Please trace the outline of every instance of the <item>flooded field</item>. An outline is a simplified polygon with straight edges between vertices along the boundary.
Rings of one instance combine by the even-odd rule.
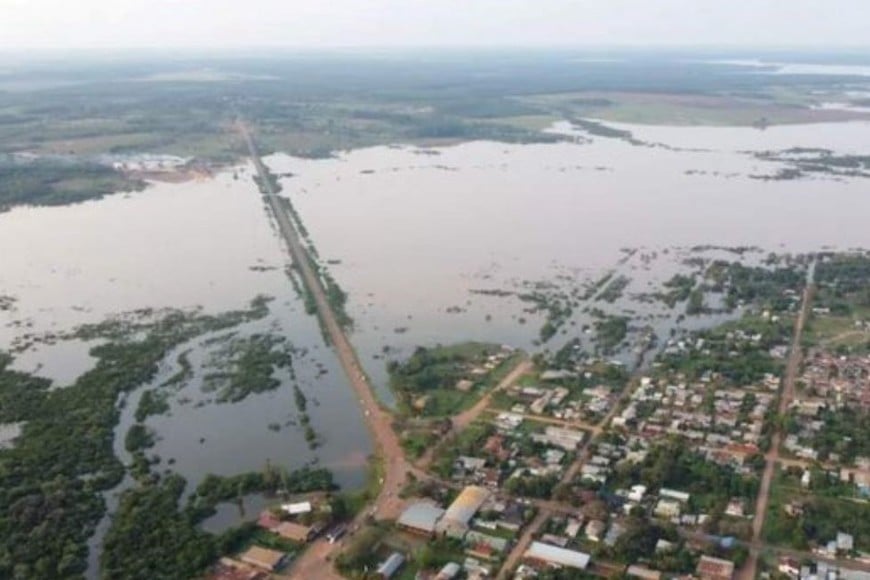
[[[263,468],[267,463],[292,469],[315,463],[334,470],[338,484],[353,489],[364,483],[370,443],[360,412],[333,353],[325,346],[316,318],[307,315],[286,274],[289,259],[245,167],[207,181],[178,184],[158,184],[139,194],[112,196],[102,200],[58,208],[21,208],[0,214],[0,293],[11,298],[0,312],[0,349],[15,356],[12,367],[52,379],[54,388],[65,388],[97,362],[88,351],[102,341],[66,338],[82,324],[99,323],[118,314],[145,309],[175,308],[216,314],[245,308],[258,295],[273,297],[266,316],[215,334],[198,336],[169,353],[152,382],[134,389],[122,402],[121,422],[115,430],[115,453],[126,463],[131,459],[123,443],[144,390],[159,385],[178,372],[178,353],[188,352],[191,375],[168,396],[169,411],[150,416],[143,422],[155,433],[155,444],[146,455],[161,458],[154,471],[169,469],[186,477],[191,490],[206,474],[230,475]],[[271,392],[253,393],[236,403],[218,403],[216,393],[203,390],[203,378],[216,372],[213,359],[223,336],[242,338],[257,334],[283,336],[292,350],[293,379],[288,369],[276,369],[274,376],[281,384]],[[308,398],[308,416],[318,439],[316,449],[307,443],[294,400],[294,383]],[[211,527],[223,527],[239,520],[237,511],[222,510]],[[17,426],[3,426],[0,445],[11,445]],[[106,497],[110,509],[117,504],[117,494],[131,482],[129,478]],[[95,569],[97,550],[91,552],[91,570]],[[97,536],[104,533],[109,520],[103,520]]]
[[[577,143],[546,145],[512,145],[478,142],[431,150],[402,147],[382,147],[348,152],[326,160],[304,160],[276,154],[267,160],[275,172],[294,174],[283,180],[284,191],[299,212],[322,259],[332,261],[331,272],[350,296],[350,312],[356,321],[355,342],[371,374],[384,383],[384,358],[403,355],[416,345],[470,339],[501,342],[536,349],[544,313],[529,313],[529,303],[496,294],[546,286],[577,296],[610,272],[631,279],[621,298],[611,303],[591,298],[572,313],[571,320],[543,347],[556,349],[591,324],[589,309],[598,308],[609,313],[634,313],[634,318],[648,321],[662,337],[679,315],[662,306],[630,299],[682,271],[695,246],[755,246],[760,249],[743,257],[719,250],[720,255],[731,260],[761,258],[769,251],[799,253],[830,247],[845,248],[870,245],[870,231],[863,225],[870,203],[865,179],[820,175],[797,179],[774,179],[784,164],[758,158],[755,153],[803,147],[822,148],[841,154],[864,154],[870,123],[775,127],[764,130],[744,128],[681,128],[613,125],[614,129],[631,134],[629,138],[595,137],[561,122],[552,130],[577,136]],[[684,327],[712,322],[694,318],[681,322]]]
[[[352,339],[384,399],[389,403],[385,364],[418,346],[473,340],[501,343],[534,351],[572,348],[635,365],[658,340],[740,314],[723,308],[711,294],[703,314],[686,316],[686,308],[654,298],[665,282],[717,259],[760,265],[768,255],[869,246],[867,178],[839,173],[789,174],[795,148],[825,149],[832,156],[863,155],[870,123],[742,129],[610,126],[611,134],[602,137],[561,122],[552,129],[575,141],[548,145],[510,145],[481,141],[431,150],[400,146],[361,149],[318,161],[275,155],[266,160],[301,218],[323,264],[349,296],[348,309],[355,322]],[[342,487],[361,486],[371,446],[356,401],[314,317],[307,314],[286,273],[290,260],[251,178],[251,167],[240,167],[204,181],[153,185],[147,191],[57,208],[18,208],[0,215],[0,349],[14,355],[13,368],[52,379],[54,388],[65,388],[97,363],[89,351],[105,338],[75,339],[75,329],[125,313],[173,308],[217,314],[246,307],[256,296],[272,297],[267,316],[198,336],[174,348],[162,362],[157,375],[119,400],[121,419],[115,431],[115,452],[126,464],[132,459],[123,442],[145,392],[177,381],[167,397],[168,409],[143,419],[156,438],[146,455],[159,459],[153,471],[178,471],[193,486],[209,473],[227,475],[264,468],[267,463],[293,468],[314,464],[332,469]],[[230,343],[260,336],[284,337],[293,365],[273,371],[279,387],[227,402],[210,386]],[[242,518],[237,506],[223,505],[204,526],[219,531]],[[294,384],[306,396],[316,444],[306,438],[295,399]],[[625,325],[623,336],[608,346],[599,334],[608,321]],[[91,544],[91,571],[95,570],[99,542],[110,521],[105,518]],[[18,424],[0,428],[0,446],[14,445]],[[244,518],[254,514],[265,498],[248,496]],[[130,478],[105,497],[111,510]]]

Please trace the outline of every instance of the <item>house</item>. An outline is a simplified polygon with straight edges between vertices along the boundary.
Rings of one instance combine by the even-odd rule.
[[[457,563],[453,562],[449,562],[441,569],[435,577],[434,580],[452,580],[458,576],[461,571],[461,566]]]
[[[286,504],[282,504],[281,509],[290,515],[299,515],[309,513],[312,511],[312,503],[307,501],[305,502],[292,503]]]
[[[631,487],[630,491],[627,495],[627,500],[637,503],[641,502],[647,490],[647,486],[638,484]]]
[[[393,552],[384,562],[380,564],[376,571],[376,575],[380,578],[387,580],[393,576],[401,567],[404,563],[405,559],[403,555],[397,552]]]
[[[306,543],[313,537],[313,529],[307,526],[291,522],[282,522],[272,531],[284,538],[288,539],[295,542]]]
[[[478,546],[483,543],[494,551],[499,553],[503,553],[507,550],[508,544],[508,539],[492,536],[476,531],[469,531],[465,537],[465,542],[470,545]]]
[[[796,579],[796,578],[800,577],[800,562],[792,558],[782,558],[779,563],[778,570],[782,573]]]
[[[476,471],[480,470],[484,468],[486,464],[486,460],[484,458],[480,458],[465,456],[461,456],[457,459],[457,463],[461,464],[464,469],[468,471]]]
[[[467,392],[471,390],[474,385],[472,381],[465,379],[461,379],[456,384],[456,389],[462,392]]]
[[[253,546],[240,556],[240,560],[245,563],[270,572],[273,572],[281,568],[286,562],[287,558],[287,554],[274,550],[264,548],[257,546]]]
[[[273,530],[282,523],[280,519],[273,513],[269,510],[265,510],[260,513],[258,518],[257,525],[262,528],[268,530]]]
[[[601,541],[602,537],[608,527],[605,522],[598,520],[592,520],[586,525],[585,532],[586,536],[592,541],[597,542]]]
[[[690,498],[690,494],[685,492],[670,489],[666,488],[662,488],[659,492],[659,497],[671,499],[684,503],[688,502]]]
[[[626,571],[626,575],[643,580],[660,580],[662,577],[662,573],[658,571],[650,569],[646,567],[638,565],[631,565]]]
[[[544,543],[564,548],[569,543],[569,539],[567,537],[554,535],[555,534],[545,534],[541,536],[540,540]]]
[[[518,532],[522,526],[525,520],[523,508],[519,503],[510,503],[505,508],[503,512],[501,513],[497,522],[498,527],[511,531]]]
[[[551,567],[566,567],[583,570],[588,566],[590,559],[590,555],[585,553],[575,551],[548,545],[540,542],[532,542],[531,546],[527,550],[524,555],[524,559],[531,562]]]
[[[205,577],[206,580],[268,580],[268,574],[243,563],[224,557],[211,570]]]
[[[443,509],[429,502],[420,502],[411,505],[403,512],[397,521],[397,526],[409,532],[425,536],[431,536],[435,532],[437,523],[445,513]]]
[[[668,519],[681,516],[681,505],[678,501],[666,499],[660,499],[654,509],[654,515],[661,518]]]
[[[838,531],[836,541],[838,551],[849,552],[854,549],[854,539],[852,535],[847,533],[839,532]]]
[[[735,517],[745,517],[744,506],[744,501],[740,498],[732,498],[726,508],[725,513],[727,515]]]
[[[625,527],[615,521],[607,532],[604,539],[604,543],[608,546],[614,547],[619,537],[623,535],[625,531]]]
[[[734,574],[735,566],[733,562],[726,560],[703,555],[700,559],[696,571],[697,576],[704,580],[731,580]]]
[[[565,529],[565,535],[570,538],[576,538],[582,526],[582,521],[574,518],[570,518]]]

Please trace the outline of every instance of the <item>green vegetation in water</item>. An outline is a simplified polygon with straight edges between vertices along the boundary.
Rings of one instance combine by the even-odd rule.
[[[74,334],[108,340],[91,350],[97,364],[68,387],[49,391],[50,382],[9,370],[9,355],[0,357],[0,412],[5,420],[25,422],[13,448],[0,450],[0,505],[7,506],[0,513],[0,577],[41,580],[80,576],[86,568],[87,543],[106,508],[100,494],[118,485],[125,469],[113,452],[112,443],[120,412],[116,404],[120,395],[152,380],[160,363],[172,349],[197,336],[259,317],[267,314],[266,299],[259,298],[248,311],[236,311],[217,316],[169,310],[156,319],[151,315],[124,317],[101,324],[82,327]]]
[[[163,414],[168,412],[170,408],[167,398],[167,393],[159,391],[155,389],[147,389],[142,394],[135,413],[135,418],[137,422],[143,422],[150,416]]]
[[[431,417],[450,416],[472,405],[500,375],[498,371],[508,365],[513,356],[498,345],[470,342],[451,346],[439,346],[432,348],[418,347],[405,362],[390,361],[387,366],[392,390],[396,395],[401,409],[406,413]],[[459,381],[469,381],[462,385]]]
[[[144,390],[140,398],[135,414],[135,420],[140,423],[145,421],[149,417],[168,413],[170,409],[169,401],[170,389],[178,389],[193,377],[193,369],[189,358],[190,350],[186,350],[178,355],[177,360],[180,369],[158,387]]]
[[[307,411],[307,398],[300,388],[294,384],[294,398],[298,413],[300,423],[304,430],[306,441],[311,449],[317,448],[318,443],[317,435],[311,424],[310,417]]]
[[[645,142],[635,139],[631,131],[615,128],[596,121],[579,118],[575,118],[570,120],[573,126],[578,127],[591,135],[600,137],[623,140],[633,145],[644,145]]]
[[[619,346],[625,339],[628,333],[628,328],[629,318],[624,316],[606,315],[605,317],[594,322],[594,326],[596,334],[596,349],[605,355],[610,355],[614,353]]]
[[[851,316],[865,309],[870,308],[870,286],[867,282],[870,278],[870,253],[851,253],[849,254],[822,254],[815,270],[814,278],[818,286],[818,290],[814,298],[815,305],[829,310],[832,315],[839,316]]]
[[[602,300],[609,303],[612,303],[621,298],[625,289],[630,284],[631,279],[624,275],[620,275],[613,279],[601,293],[595,298],[598,300]]]
[[[195,520],[200,521],[213,514],[216,506],[220,503],[239,499],[253,493],[280,493],[285,495],[321,491],[332,491],[336,489],[332,474],[328,469],[305,467],[291,472],[267,463],[263,470],[245,473],[233,476],[219,476],[211,474],[205,477],[188,500],[188,511],[197,515]]]
[[[112,168],[94,163],[50,160],[40,160],[23,162],[5,159],[0,153],[0,213],[16,205],[40,205],[49,206],[69,204],[102,197],[112,193],[144,190],[145,183],[139,180],[130,179]]]
[[[613,277],[614,273],[612,271],[607,273],[590,285],[588,285],[580,299],[584,301],[588,301],[595,297],[598,293]]]
[[[250,336],[234,338],[221,346],[210,355],[207,365],[212,371],[204,376],[202,389],[206,392],[217,392],[216,401],[221,403],[241,401],[251,394],[260,393],[276,389],[282,382],[273,376],[276,369],[291,367],[293,348],[287,345],[285,337],[262,334],[255,334]]]
[[[686,343],[692,345],[703,344],[702,349],[692,348],[681,351],[666,349],[658,359],[662,371],[684,374],[688,380],[698,380],[706,375],[716,375],[736,386],[749,385],[762,380],[766,374],[776,374],[782,371],[783,362],[770,354],[771,349],[788,344],[793,330],[791,319],[785,318],[775,321],[748,315],[741,319],[713,328],[692,333]]]
[[[102,577],[107,578],[184,578],[199,577],[218,556],[237,548],[241,538],[252,531],[247,526],[215,536],[201,530],[197,524],[213,513],[219,503],[239,499],[254,492],[279,492],[288,494],[335,490],[332,474],[328,470],[305,468],[291,472],[267,465],[263,472],[253,472],[230,477],[207,476],[189,498],[185,509],[178,508],[186,483],[179,475],[170,475],[160,480],[150,480],[124,493],[110,529],[106,536],[102,561]]]
[[[805,286],[806,270],[802,263],[779,267],[747,266],[739,262],[729,262],[718,260],[712,263],[705,274],[705,285],[711,292],[724,293],[725,306],[731,310],[742,304],[752,304],[775,311],[789,311],[798,303],[798,292]]]
[[[570,298],[566,295],[538,290],[531,292],[517,294],[518,298],[523,301],[534,304],[533,313],[542,310],[546,313],[546,319],[539,332],[539,338],[542,344],[548,342],[569,319],[573,313]]]
[[[179,366],[179,370],[165,381],[160,387],[173,387],[180,386],[191,379],[193,375],[193,370],[192,365],[189,359],[190,350],[186,350],[177,356],[177,362]]]
[[[153,447],[154,443],[154,434],[144,425],[140,423],[134,423],[129,429],[125,437],[125,449],[132,453]]]
[[[188,516],[178,511],[178,504],[185,487],[185,480],[177,475],[172,475],[159,482],[147,484],[127,491],[123,494],[111,527],[105,537],[101,565],[103,578],[187,578],[198,577],[217,557],[219,553],[214,538],[200,530]]]
[[[310,238],[309,233],[302,220],[300,215],[297,211],[289,198],[281,197],[279,200],[279,204],[287,211],[291,218],[297,231],[302,238],[308,239]]]
[[[695,287],[689,295],[686,307],[686,314],[691,316],[709,313],[710,309],[705,306],[704,297],[704,289],[701,287]]]
[[[256,183],[260,192],[265,195],[281,193],[282,187],[278,176],[271,172],[271,170],[263,164],[265,176],[265,181],[261,177],[259,172],[254,172],[253,177],[254,182]]]
[[[763,180],[787,180],[804,178],[807,174],[831,175],[835,177],[870,178],[870,155],[860,155],[837,154],[830,150],[813,148],[793,148],[780,151],[768,151],[755,153],[755,158],[766,161],[787,164],[788,167],[779,169],[777,173],[770,175],[750,175],[751,178]]]
[[[347,311],[347,301],[348,297],[346,293],[337,283],[331,275],[325,268],[321,268],[321,277],[325,286],[327,300],[340,326],[346,329],[352,328],[353,324],[353,320]]]
[[[668,290],[655,295],[670,308],[674,308],[676,304],[686,301],[690,296],[695,285],[695,281],[694,277],[681,274],[676,274],[662,285]]]

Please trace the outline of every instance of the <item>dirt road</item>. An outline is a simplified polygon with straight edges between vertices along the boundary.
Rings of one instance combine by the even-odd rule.
[[[237,128],[247,143],[251,158],[262,182],[268,190],[264,195],[275,218],[282,236],[287,244],[292,258],[316,304],[317,313],[351,385],[357,396],[368,427],[372,435],[377,454],[383,463],[383,478],[380,493],[373,505],[362,512],[351,525],[351,529],[358,528],[368,514],[385,519],[397,518],[403,508],[403,503],[398,496],[410,468],[396,435],[391,426],[391,415],[382,409],[352,346],[329,303],[320,277],[313,267],[307,250],[302,243],[294,225],[273,189],[250,132],[245,124],[239,120]],[[307,579],[342,578],[332,568],[330,560],[340,546],[321,540],[303,554],[293,565],[291,572],[293,578]]]
[[[750,550],[750,555],[738,575],[739,580],[754,580],[757,574],[758,559],[760,554],[761,537],[769,503],[769,497],[783,435],[782,430],[778,429],[774,432],[771,442],[770,448],[765,457],[766,462],[757,498],[752,528],[753,532],[752,541],[753,546]],[[810,283],[804,290],[801,307],[796,321],[788,360],[783,380],[778,410],[780,417],[786,413],[791,402],[794,398],[795,386],[802,359],[802,350],[801,346],[803,331],[809,311],[813,293],[813,287]]]
[[[507,580],[515,569],[541,527],[552,515],[548,510],[541,510],[531,523],[527,527],[516,544],[506,560],[497,576],[497,580]]]
[[[533,362],[527,358],[523,358],[501,381],[472,407],[456,416],[452,420],[452,426],[449,432],[443,436],[445,440],[452,435],[460,433],[478,418],[482,413],[486,411],[494,394],[515,384],[522,376],[530,371],[534,366]],[[418,460],[416,464],[419,470],[424,471],[428,470],[437,452],[441,449],[441,445],[436,445],[428,449]]]

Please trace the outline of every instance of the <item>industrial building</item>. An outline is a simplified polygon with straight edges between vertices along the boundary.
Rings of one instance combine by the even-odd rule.
[[[485,488],[477,486],[467,486],[448,508],[436,527],[436,531],[441,534],[460,539],[464,537],[469,528],[470,521],[490,496],[490,491]]]
[[[420,502],[411,505],[405,510],[397,521],[397,525],[401,528],[409,532],[427,536],[431,536],[435,532],[437,523],[445,513],[443,509],[431,503],[425,502]]]
[[[553,546],[540,542],[533,542],[524,555],[524,559],[531,563],[541,565],[572,568],[583,570],[588,566],[590,559],[590,555],[585,553]]]

